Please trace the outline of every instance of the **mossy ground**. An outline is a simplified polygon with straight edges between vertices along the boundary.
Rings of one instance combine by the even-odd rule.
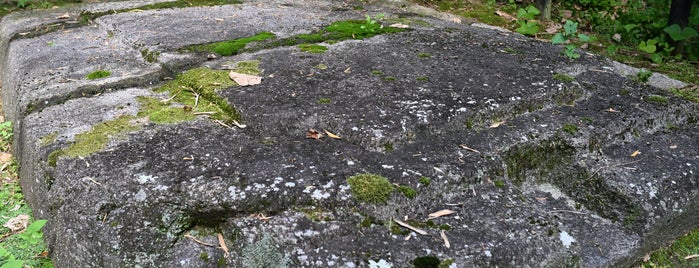
[[[385,204],[388,200],[395,189],[393,185],[388,180],[388,179],[379,175],[371,174],[360,174],[350,177],[347,181],[350,186],[353,196],[357,199],[368,203],[379,204]]]
[[[184,49],[187,50],[196,52],[200,52],[204,51],[209,52],[216,53],[223,56],[229,56],[237,54],[240,50],[246,47],[249,43],[254,42],[270,39],[275,37],[274,33],[268,32],[261,32],[261,33],[248,37],[209,44],[201,45],[189,46]]]
[[[650,254],[647,262],[642,262],[640,266],[645,268],[664,267],[699,267],[699,257],[685,259],[685,257],[699,254],[699,230],[694,230],[683,236],[677,239],[669,246],[660,248],[660,249]]]

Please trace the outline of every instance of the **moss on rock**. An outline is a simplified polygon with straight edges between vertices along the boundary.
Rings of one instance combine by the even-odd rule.
[[[379,175],[371,174],[360,174],[350,177],[347,181],[355,198],[364,202],[377,204],[382,203],[386,203],[390,197],[391,193],[395,190],[394,186],[388,181],[388,179]]]

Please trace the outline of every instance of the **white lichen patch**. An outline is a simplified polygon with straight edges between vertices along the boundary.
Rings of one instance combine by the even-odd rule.
[[[228,188],[229,194],[232,200],[242,200],[246,198],[246,196],[245,191],[241,190],[234,186],[229,186]]]
[[[135,179],[139,184],[154,183],[156,178],[156,177],[150,175],[144,174],[137,174],[137,176]]]
[[[141,189],[135,194],[134,198],[135,196],[136,201],[141,202],[145,201],[146,200],[148,196],[146,192],[142,189]]]
[[[563,245],[567,248],[571,246],[573,242],[576,242],[576,240],[565,231],[561,231],[559,238]]]

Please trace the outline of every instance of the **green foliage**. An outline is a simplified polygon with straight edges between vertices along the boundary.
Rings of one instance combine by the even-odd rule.
[[[25,249],[32,245],[37,244],[41,242],[43,237],[43,233],[41,232],[41,228],[46,224],[47,220],[37,220],[28,226],[24,231],[17,236],[25,242],[27,243],[20,244],[19,247]]]
[[[574,43],[576,41],[580,43],[588,43],[596,39],[586,34],[578,33],[578,22],[567,20],[563,27],[564,32],[560,33],[556,33],[552,38],[552,44],[560,44],[569,43],[565,47],[563,54],[572,59],[578,59],[581,55],[575,50],[579,47]]]
[[[360,28],[368,32],[374,32],[378,29],[382,28],[383,26],[378,23],[377,22],[374,18],[372,18],[368,15],[366,15],[364,25],[361,25]],[[380,14],[375,17],[375,18],[381,20],[384,16],[384,14]]]
[[[399,186],[398,189],[398,191],[408,198],[412,199],[413,198],[417,195],[417,191],[412,188],[408,186]]]
[[[425,176],[419,178],[419,183],[426,186],[430,186],[429,185],[431,181],[431,179],[427,177],[423,177]]]
[[[515,30],[519,33],[525,35],[536,35],[539,31],[539,23],[535,20],[534,20],[536,16],[540,14],[540,11],[534,6],[531,5],[526,8],[520,8],[517,13],[518,22],[517,23],[521,26]]]
[[[579,130],[578,126],[573,124],[564,124],[561,129],[565,132],[570,134],[572,135],[576,134]]]
[[[350,177],[347,181],[354,196],[356,199],[369,203],[379,204],[381,203],[385,204],[394,190],[394,186],[386,178],[379,175],[371,174],[360,174]]]
[[[6,121],[1,123],[0,124],[0,140],[1,138],[3,142],[10,142],[13,135],[12,128],[12,122],[10,121]],[[3,148],[6,149],[10,149],[8,148]]]
[[[265,233],[262,237],[261,240],[244,248],[242,253],[243,263],[243,267],[250,268],[283,268],[290,267],[291,263],[289,257],[279,251],[275,242],[269,234]]]
[[[680,41],[689,39],[694,37],[699,36],[699,35],[695,29],[690,27],[686,27],[683,29],[677,24],[673,24],[663,29],[663,31],[669,34],[671,38],[675,41]]]
[[[653,73],[653,72],[646,70],[640,70],[637,74],[637,80],[641,82],[646,83],[648,82]]]
[[[111,72],[110,72],[106,70],[99,70],[91,72],[87,75],[86,76],[87,79],[92,80],[107,77],[111,75]]]
[[[699,254],[699,230],[694,230],[676,240],[672,244],[662,248],[650,254],[647,262],[640,263],[640,266],[644,268],[667,267],[699,267],[699,258],[684,259],[685,257],[690,255]]]

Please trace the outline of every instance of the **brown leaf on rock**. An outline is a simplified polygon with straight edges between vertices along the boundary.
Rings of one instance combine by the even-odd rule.
[[[29,216],[25,214],[21,214],[8,220],[3,226],[9,229],[13,232],[18,232],[24,230],[28,226]]]
[[[504,124],[506,122],[504,121],[499,121],[501,122],[496,122],[491,124],[489,127],[490,128],[496,128]]]
[[[450,243],[446,235],[444,230],[441,230],[440,235],[444,242],[446,248],[450,248]]]
[[[58,19],[69,19],[70,17],[69,13],[66,13],[57,17],[55,18]]]
[[[325,135],[321,133],[314,129],[309,129],[309,130],[306,134],[306,138],[309,139],[314,139],[318,140],[322,138]]]
[[[431,219],[437,218],[443,216],[449,215],[454,213],[456,212],[448,209],[444,209],[430,214],[428,216],[428,220]]]
[[[650,253],[648,253],[643,257],[642,261],[644,262],[648,262],[650,259]]]
[[[257,76],[239,73],[231,71],[228,76],[235,82],[239,85],[242,86],[256,85],[261,83],[261,77]]]
[[[405,29],[410,27],[409,25],[398,23],[393,24],[389,25],[389,27],[398,28]]]
[[[630,156],[631,157],[635,157],[639,155],[640,154],[642,153],[638,150],[634,151]]]
[[[325,134],[329,137],[333,139],[342,139],[342,137],[330,132],[329,131],[324,129]]]
[[[427,235],[428,233],[416,227],[414,227],[406,223],[396,219],[393,219],[394,222],[401,226],[411,230],[419,234],[423,235]]]
[[[221,233],[217,233],[217,236],[219,244],[221,248],[224,252],[224,257],[228,258],[227,257],[231,254],[229,254],[229,250],[226,244],[222,234]]]

